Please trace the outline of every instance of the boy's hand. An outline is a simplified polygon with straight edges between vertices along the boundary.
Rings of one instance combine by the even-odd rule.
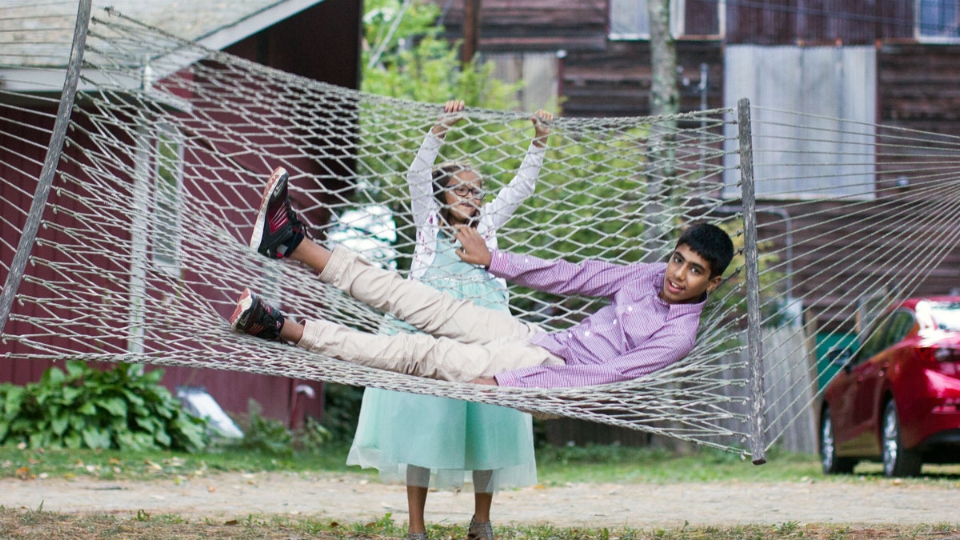
[[[540,109],[530,118],[535,128],[535,136],[533,142],[533,144],[541,148],[546,146],[547,139],[551,131],[549,125],[554,120],[554,115],[542,109]]]
[[[457,255],[465,262],[489,268],[492,259],[492,255],[481,235],[473,228],[464,224],[454,225],[457,231],[456,237],[460,242],[462,247],[456,251]]]
[[[482,377],[469,381],[474,384],[484,385],[499,386],[495,378],[484,378]]]
[[[465,104],[463,100],[450,100],[445,103],[443,111],[438,117],[437,122],[432,129],[433,134],[442,139],[445,135],[448,129],[463,119],[465,117],[460,113],[463,111]]]

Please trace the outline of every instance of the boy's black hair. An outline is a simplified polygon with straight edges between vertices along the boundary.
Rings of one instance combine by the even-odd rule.
[[[732,240],[724,230],[716,226],[706,223],[697,223],[684,230],[677,242],[677,246],[686,245],[707,261],[710,267],[711,278],[723,274],[733,257],[734,253],[734,248]]]

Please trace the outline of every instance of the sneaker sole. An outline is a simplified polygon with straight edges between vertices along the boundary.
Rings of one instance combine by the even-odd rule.
[[[264,190],[257,217],[255,221],[254,228],[250,241],[250,247],[259,252],[260,245],[262,241],[263,232],[266,222],[266,215],[269,204],[286,173],[285,169],[281,167],[277,167],[272,174]]]
[[[250,309],[254,300],[252,293],[249,289],[245,289],[238,300],[237,305],[229,320],[231,329],[238,332],[243,331],[238,328],[238,324],[243,317]]]

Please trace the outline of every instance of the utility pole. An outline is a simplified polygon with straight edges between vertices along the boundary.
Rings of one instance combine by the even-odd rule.
[[[463,41],[461,52],[461,63],[465,66],[472,61],[478,49],[480,28],[480,22],[481,0],[464,0]]]

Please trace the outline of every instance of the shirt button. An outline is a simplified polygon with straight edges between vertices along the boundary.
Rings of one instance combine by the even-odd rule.
[[[628,306],[628,311],[632,311],[633,309],[633,307],[632,306]]]
[[[585,334],[586,337],[589,337],[590,333],[589,331],[586,331]]]

